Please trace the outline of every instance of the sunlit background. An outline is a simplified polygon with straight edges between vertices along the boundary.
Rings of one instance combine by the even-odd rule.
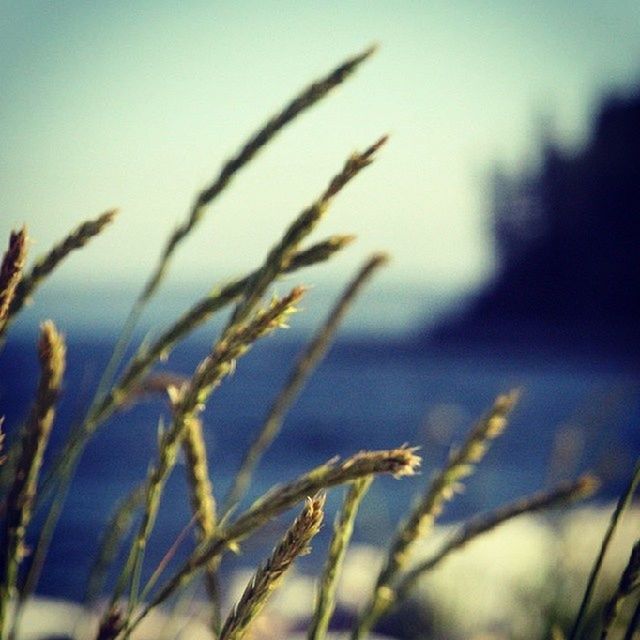
[[[56,276],[56,284],[107,283],[141,284],[167,234],[185,216],[194,194],[212,180],[220,166],[256,128],[306,84],[374,41],[382,49],[352,80],[285,131],[236,181],[177,255],[168,286],[195,282],[204,285],[254,267],[292,217],[316,196],[350,153],[389,131],[392,139],[377,163],[341,195],[316,237],[335,232],[358,234],[360,244],[313,278],[338,281],[371,250],[387,249],[395,260],[382,281],[425,284],[442,291],[457,291],[475,286],[493,271],[493,256],[488,217],[487,189],[490,172],[497,163],[513,169],[536,160],[543,131],[570,145],[579,145],[598,97],[605,90],[626,86],[639,78],[640,6],[635,1],[607,3],[505,2],[183,2],[91,3],[62,1],[4,3],[1,11],[0,128],[0,236],[26,222],[33,240],[32,253],[42,252],[82,219],[116,206],[122,210],[119,221],[94,247],[69,260]]]
[[[604,489],[589,509],[565,520],[527,520],[496,552],[479,549],[473,562],[489,613],[517,619],[519,625],[546,625],[559,592],[569,620],[613,501],[627,481],[640,448],[637,297],[637,150],[640,146],[640,2],[605,2],[283,2],[86,2],[60,0],[56,2],[0,2],[0,241],[26,222],[31,258],[44,252],[82,221],[117,206],[117,222],[87,247],[69,257],[36,294],[34,305],[16,319],[0,357],[0,411],[8,434],[16,433],[30,404],[38,373],[34,347],[38,321],[51,316],[68,338],[69,366],[51,448],[60,448],[68,427],[83,415],[110,354],[116,333],[172,230],[185,219],[193,199],[253,132],[309,83],[375,42],[381,48],[350,80],[283,131],[235,179],[180,248],[142,329],[157,332],[213,285],[255,269],[294,217],[320,194],[351,152],[391,134],[376,161],[340,193],[312,240],[336,233],[357,235],[358,241],[331,261],[285,280],[279,292],[300,281],[313,285],[287,333],[280,332],[239,361],[236,375],[222,385],[204,419],[214,487],[223,496],[243,453],[329,301],[372,251],[387,250],[393,260],[358,302],[336,344],[285,421],[283,431],[257,471],[251,497],[334,456],[409,442],[422,447],[425,457],[423,477],[375,483],[360,512],[355,541],[375,546],[357,551],[350,594],[364,594],[358,571],[372,564],[415,494],[499,392],[521,385],[525,393],[504,436],[495,443],[464,494],[447,507],[442,521],[449,523],[591,470],[601,475]],[[79,469],[38,591],[43,595],[79,600],[99,535],[115,502],[143,477],[156,448],[158,416],[166,408],[159,401],[124,409],[90,442]],[[147,576],[191,517],[180,471],[171,478],[145,570]],[[188,375],[207,351],[216,333],[209,325],[175,351],[162,368]],[[461,574],[467,590],[468,564],[457,573],[443,572],[443,620],[480,620],[480,614],[464,617],[473,596],[458,597]],[[547,197],[545,233],[567,221],[569,245],[560,233],[535,250],[536,208]],[[258,559],[269,544],[262,537],[248,542],[232,569]],[[488,569],[524,588],[485,589]],[[591,205],[592,186],[610,169],[602,202]],[[620,193],[626,207],[609,214],[607,197]],[[481,300],[457,325],[448,314]],[[634,533],[627,533],[615,561],[622,564]],[[506,275],[493,290],[485,288],[500,266]],[[491,598],[509,590],[518,606]],[[449,628],[449,637],[470,637],[466,630]]]

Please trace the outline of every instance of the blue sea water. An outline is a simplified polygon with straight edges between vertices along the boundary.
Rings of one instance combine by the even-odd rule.
[[[517,385],[524,394],[505,435],[496,441],[466,488],[445,510],[443,521],[459,519],[588,470],[597,472],[604,481],[600,499],[612,499],[624,484],[640,451],[640,368],[623,367],[601,355],[594,361],[585,354],[556,356],[534,350],[509,356],[492,349],[468,345],[454,349],[422,350],[412,347],[404,334],[350,331],[336,342],[286,419],[283,431],[258,468],[249,501],[279,481],[285,481],[337,455],[344,457],[363,449],[389,448],[408,443],[419,447],[424,460],[420,477],[377,480],[363,505],[355,535],[358,540],[383,545],[416,494],[497,394]],[[145,476],[156,451],[159,418],[167,412],[159,399],[124,410],[100,428],[83,455],[54,539],[39,591],[51,596],[79,599],[104,526],[118,500]],[[204,416],[213,484],[218,498],[224,496],[238,463],[305,342],[305,333],[295,331],[268,337],[239,361],[235,372],[212,397]],[[113,332],[68,332],[68,373],[49,452],[59,450],[72,423],[82,415],[114,342]],[[38,375],[34,333],[28,325],[14,332],[0,355],[0,413],[5,415],[5,430],[15,433],[27,413]],[[148,571],[155,567],[191,518],[181,464],[168,483],[146,561]],[[207,352],[212,332],[199,333],[173,353],[165,368],[187,374]],[[243,545],[243,555],[231,563],[248,563],[265,557],[285,521],[277,523]],[[334,511],[342,496],[340,489],[330,493],[329,510]],[[178,559],[188,553],[190,538],[178,551]]]

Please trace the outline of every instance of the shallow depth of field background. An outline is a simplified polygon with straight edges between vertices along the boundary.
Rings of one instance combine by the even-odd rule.
[[[114,227],[63,265],[12,329],[0,361],[0,409],[9,428],[23,418],[36,381],[35,329],[42,318],[53,317],[69,342],[69,369],[54,446],[87,404],[120,325],[171,229],[186,214],[191,200],[245,138],[302,87],[374,40],[381,50],[342,88],[292,125],[239,176],[176,255],[170,274],[145,318],[139,335],[162,328],[216,283],[255,268],[291,219],[317,196],[353,149],[362,149],[388,131],[392,137],[377,161],[340,195],[314,238],[353,232],[359,241],[330,263],[296,275],[278,289],[300,282],[313,285],[289,332],[271,338],[240,362],[235,377],[225,382],[206,413],[214,484],[223,495],[242,453],[298,352],[351,272],[372,250],[387,249],[394,260],[357,303],[336,345],[286,422],[284,432],[257,473],[255,493],[339,454],[409,442],[423,447],[426,476],[500,391],[521,384],[525,396],[506,435],[495,446],[465,494],[446,510],[452,520],[591,469],[604,477],[603,500],[615,497],[640,451],[637,298],[638,261],[631,249],[639,235],[636,214],[640,68],[640,5],[633,2],[598,3],[512,2],[456,3],[155,2],[90,4],[17,2],[0,10],[0,177],[0,238],[26,221],[32,238],[31,255],[38,255],[80,221],[117,205],[122,211]],[[100,529],[116,499],[143,477],[155,443],[159,406],[150,403],[116,417],[87,450],[56,539],[40,592],[77,599]],[[421,483],[382,481],[364,506],[356,539],[382,544]],[[153,565],[190,516],[176,476],[148,558]],[[177,350],[166,367],[188,373],[216,336],[214,323]],[[80,544],[88,553],[71,566],[65,560]],[[550,231],[562,219],[564,237]]]

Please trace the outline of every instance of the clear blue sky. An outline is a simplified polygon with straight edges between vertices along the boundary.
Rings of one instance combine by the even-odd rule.
[[[577,144],[600,92],[640,80],[640,2],[495,1],[489,2],[371,1],[367,2],[239,1],[38,2],[18,0],[0,4],[0,236],[6,238],[10,229],[26,221],[33,239],[32,253],[40,253],[81,220],[115,206],[122,209],[117,225],[86,252],[71,259],[58,275],[59,282],[85,281],[90,270],[98,280],[142,282],[170,229],[185,216],[194,193],[212,179],[223,161],[268,117],[311,80],[375,40],[382,47],[353,80],[289,128],[244,171],[212,209],[197,233],[177,252],[172,282],[202,280],[208,283],[255,266],[294,215],[310,202],[353,149],[362,148],[387,131],[393,136],[378,162],[341,195],[315,238],[332,233],[357,233],[360,242],[318,278],[339,277],[376,249],[388,249],[395,259],[387,277],[455,287],[476,283],[492,271],[485,181],[494,161],[514,167],[535,158],[540,118],[549,118],[560,139]]]

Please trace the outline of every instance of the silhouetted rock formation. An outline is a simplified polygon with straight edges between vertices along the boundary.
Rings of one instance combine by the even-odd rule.
[[[546,144],[540,170],[511,178],[499,172],[494,178],[494,233],[498,270],[495,280],[473,300],[461,316],[444,323],[422,338],[436,343],[481,339],[522,345],[534,340],[552,345],[600,349],[612,347],[640,351],[638,309],[640,305],[640,92],[627,98],[613,97],[604,101],[596,118],[589,139],[580,152],[573,154],[564,151],[556,144]]]

